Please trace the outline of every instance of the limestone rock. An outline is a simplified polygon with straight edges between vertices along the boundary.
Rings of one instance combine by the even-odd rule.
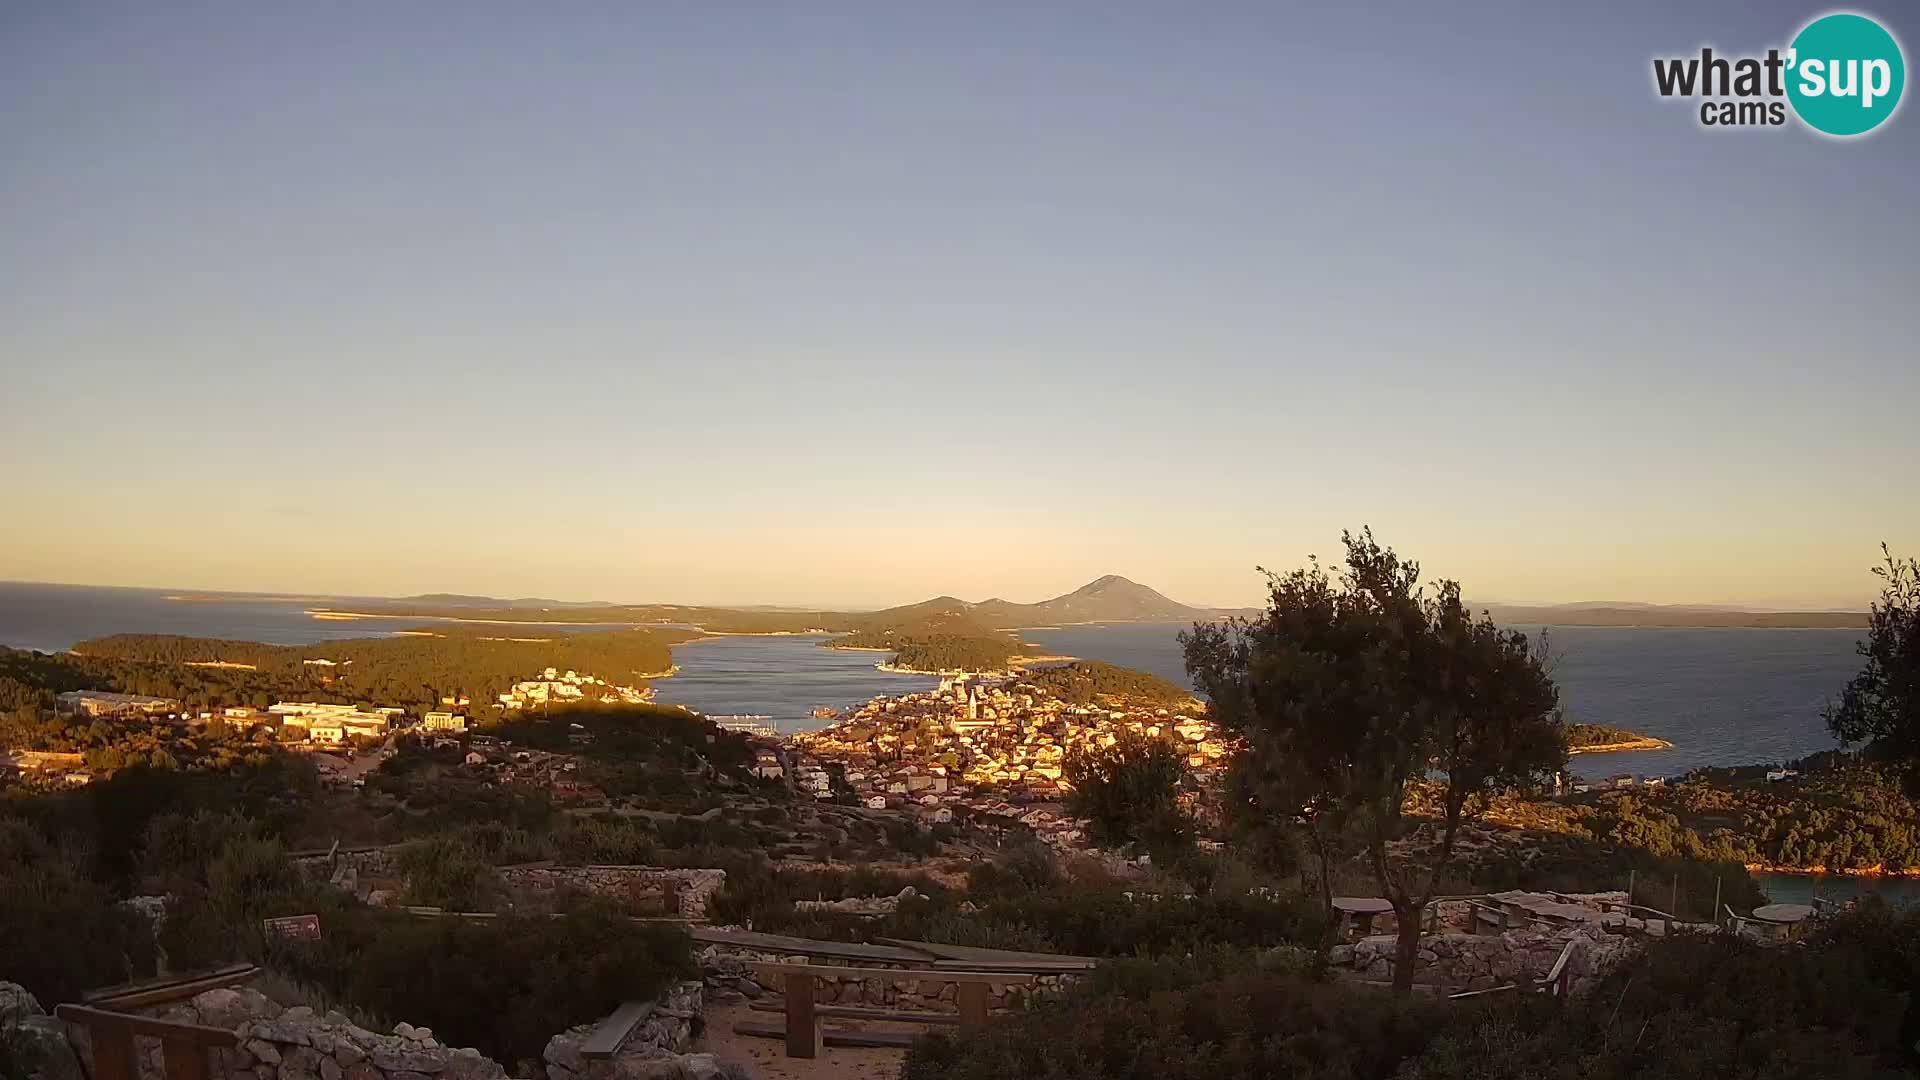
[[[407,1072],[422,1074],[438,1073],[444,1070],[445,1062],[436,1055],[416,1050],[398,1050],[381,1047],[373,1049],[368,1058],[375,1067],[386,1073]]]

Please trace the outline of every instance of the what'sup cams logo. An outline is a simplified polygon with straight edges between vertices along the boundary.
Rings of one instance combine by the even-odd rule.
[[[1661,98],[1698,99],[1698,123],[1705,128],[1786,126],[1790,115],[1819,134],[1843,138],[1864,135],[1882,126],[1897,111],[1904,90],[1905,66],[1900,44],[1886,28],[1869,16],[1838,11],[1815,19],[1800,30],[1786,49],[1771,48],[1762,56],[1723,56],[1706,46],[1696,55],[1652,59],[1654,89]]]

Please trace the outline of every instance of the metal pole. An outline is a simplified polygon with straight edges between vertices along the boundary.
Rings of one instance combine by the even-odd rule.
[[[1628,887],[1627,891],[1628,895],[1628,904],[1632,905],[1634,901],[1635,881],[1638,870],[1630,870]]]
[[[1673,881],[1671,899],[1668,911],[1669,915],[1677,916],[1679,907],[1678,903],[1679,885],[1679,876],[1676,872]]]
[[[1721,877],[1717,875],[1716,879],[1714,901],[1711,916],[1712,921],[1716,924],[1720,924],[1722,920],[1721,911]]]

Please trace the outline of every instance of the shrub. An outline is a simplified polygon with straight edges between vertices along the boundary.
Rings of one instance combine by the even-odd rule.
[[[548,1037],[571,1026],[600,1018],[624,1001],[654,998],[672,981],[696,973],[685,930],[633,923],[608,903],[592,903],[557,918],[508,916],[484,922],[448,918],[426,919],[356,906],[323,913],[321,942],[273,944],[268,963],[291,978],[372,1014],[429,1026],[448,1044],[473,1046],[507,1064],[539,1057]]]
[[[908,1054],[903,1080],[996,1080],[1007,1077],[1066,1080],[1218,1080],[1227,1077],[1283,1076],[1297,1080],[1357,1080],[1390,1077],[1399,1064],[1423,1050],[1445,1010],[1444,1004],[1417,1000],[1398,1001],[1381,992],[1316,982],[1295,972],[1245,972],[1180,988],[1142,989],[1144,996],[1088,991],[962,1034],[938,1034],[919,1040]]]
[[[407,897],[410,903],[441,907],[453,911],[490,911],[501,892],[501,883],[487,852],[470,837],[442,836],[411,844],[401,850],[397,862],[407,881]]]
[[[87,878],[88,853],[52,842],[24,821],[0,816],[0,977],[22,984],[47,1006],[78,1000],[81,991],[122,981],[137,971],[152,969],[153,945],[145,919],[115,903],[105,888]]]

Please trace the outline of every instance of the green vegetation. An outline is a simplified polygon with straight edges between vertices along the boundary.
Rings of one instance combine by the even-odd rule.
[[[1193,700],[1193,693],[1153,674],[1098,661],[1076,661],[1064,665],[1032,669],[1026,673],[1024,679],[1067,703],[1086,705],[1107,698],[1149,702],[1170,706],[1185,705]]]
[[[401,637],[348,639],[301,646],[156,635],[116,635],[82,642],[75,646],[84,671],[101,676],[123,691],[178,698],[192,705],[266,705],[275,697],[425,708],[438,707],[442,697],[463,695],[487,704],[516,681],[534,677],[549,667],[582,671],[616,684],[637,685],[672,668],[671,645],[697,637],[696,632],[670,629],[555,632],[548,637],[508,639],[494,631],[438,627]],[[245,665],[241,667],[193,666],[210,664]]]
[[[695,975],[685,930],[636,924],[608,904],[588,902],[554,920],[541,914],[507,915],[483,923],[459,919],[422,919],[401,913],[341,905],[321,913],[322,938],[319,942],[275,943],[262,956],[275,969],[365,1011],[431,1027],[443,1043],[473,1046],[505,1063],[538,1059],[549,1037],[573,1025],[597,1019],[627,1000],[652,999],[673,980]]]
[[[897,668],[936,673],[950,671],[995,672],[1008,670],[1010,658],[1025,648],[1016,635],[996,630],[964,614],[919,605],[890,613],[883,612],[861,617],[852,632],[823,643],[831,648],[889,650],[895,653],[888,663]]]
[[[1198,625],[1182,637],[1189,672],[1208,698],[1215,723],[1245,740],[1235,794],[1279,821],[1305,818],[1324,863],[1332,841],[1358,837],[1370,857],[1379,893],[1391,902],[1400,926],[1395,989],[1410,993],[1421,913],[1451,858],[1461,825],[1495,791],[1536,781],[1565,766],[1565,748],[1556,711],[1557,692],[1525,634],[1501,629],[1462,605],[1458,583],[1442,580],[1430,596],[1420,584],[1419,567],[1376,543],[1370,533],[1344,535],[1347,569],[1336,581],[1317,565],[1270,578],[1270,609],[1257,619]],[[1409,786],[1439,773],[1441,834],[1417,873],[1389,867],[1386,844],[1404,829],[1403,813]]]
[[[1897,560],[1883,544],[1884,565],[1873,570],[1883,581],[1882,595],[1871,608],[1868,640],[1857,645],[1865,662],[1861,671],[1848,684],[1839,703],[1826,714],[1830,729],[1846,744],[1864,744],[1871,755],[1902,768],[1909,791],[1920,794],[1920,559]]]
[[[1918,1031],[1909,992],[1920,978],[1920,915],[1868,910],[1835,921],[1806,948],[1767,948],[1726,936],[1687,936],[1649,942],[1644,954],[1604,979],[1587,1002],[1569,1007],[1544,997],[1498,996],[1473,1002],[1395,998],[1367,988],[1319,981],[1297,962],[1202,954],[1182,964],[1114,965],[1061,1001],[1048,1002],[964,1034],[935,1034],[917,1042],[904,1069],[905,1080],[1096,1080],[1209,1080],[1230,1076],[1276,1076],[1314,1080],[1687,1080],[1710,1077],[1793,1080],[1809,1076],[1874,1080],[1910,1075]]]
[[[1066,864],[1036,842],[1015,845],[993,860],[976,862],[967,869],[964,889],[920,873],[862,868],[851,870],[774,867],[761,860],[737,858],[722,863],[729,875],[711,910],[714,921],[746,923],[759,930],[841,940],[871,941],[883,936],[957,944],[1102,956],[1178,955],[1213,946],[1252,948],[1294,944],[1319,937],[1322,913],[1296,896],[1254,892],[1237,873],[1215,874],[1213,887],[1195,895],[1171,878],[1149,883],[1116,879],[1089,861]],[[909,885],[919,894],[893,914],[877,919],[793,911],[794,900],[896,894]]]
[[[1067,812],[1088,821],[1088,838],[1101,847],[1119,847],[1135,843],[1149,851],[1170,852],[1189,845],[1194,833],[1194,821],[1178,804],[1178,791],[1186,772],[1185,753],[1169,740],[1127,735],[1109,747],[1076,752],[1065,760],[1063,776],[1072,789],[1066,803]]]
[[[1563,726],[1567,748],[1571,751],[1637,743],[1660,742],[1652,737],[1628,730],[1604,725],[1581,723],[1568,723]]]
[[[1801,776],[1769,784],[1753,770],[1705,770],[1667,788],[1593,794],[1575,802],[1574,816],[1592,834],[1662,855],[1812,870],[1857,871],[1880,869],[1898,871],[1920,868],[1920,808],[1902,790],[1899,774],[1849,755],[1829,754],[1799,763]]]

